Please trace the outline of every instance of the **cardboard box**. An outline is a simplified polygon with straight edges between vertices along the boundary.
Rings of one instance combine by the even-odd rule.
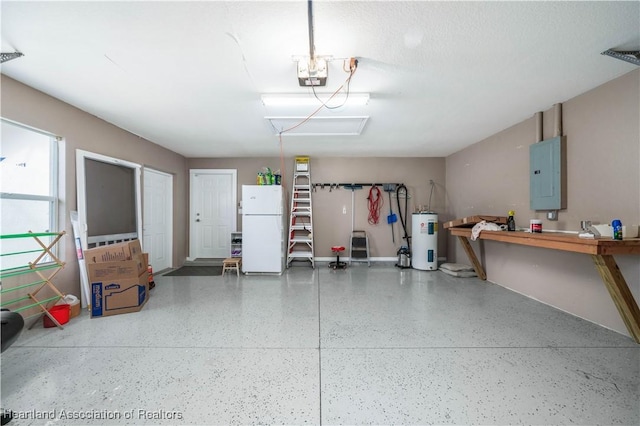
[[[90,303],[91,307],[91,317],[99,317],[139,311],[147,301],[149,293],[149,278],[147,262],[148,256],[142,253],[139,239],[125,242],[98,247],[84,251],[89,278],[91,297]]]
[[[142,251],[140,242],[137,238],[136,240],[96,247],[84,251],[85,259],[88,263],[94,263],[118,261],[131,260],[142,255]]]
[[[93,264],[89,266],[90,276],[91,300],[91,317],[102,317],[134,312],[140,311],[148,299],[149,294],[148,281],[148,274],[146,271],[142,274],[134,278],[124,275],[119,275],[116,273],[114,278],[104,278],[98,279],[91,275],[92,269],[95,275],[96,270],[104,272],[107,271],[115,271],[110,269],[100,269],[101,264]],[[111,276],[108,273],[104,276]]]
[[[79,315],[81,310],[81,308],[80,303],[77,303],[70,305],[70,318],[73,318]]]
[[[143,263],[142,259],[137,260],[108,262],[98,263],[87,263],[88,274],[90,281],[117,280],[125,278],[134,279],[138,278],[142,273],[146,272],[146,268],[141,270],[141,266]]]
[[[113,261],[109,261],[95,262],[94,259],[86,258],[86,262],[90,279],[92,279],[92,274],[94,274],[96,278],[103,279],[107,278],[112,279],[119,277],[135,278],[147,270],[147,265],[142,254],[138,255],[134,255],[131,260]]]

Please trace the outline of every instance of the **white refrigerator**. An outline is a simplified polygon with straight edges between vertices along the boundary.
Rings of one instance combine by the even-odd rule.
[[[242,273],[276,273],[280,274],[284,271],[285,259],[284,205],[282,185],[242,185]]]

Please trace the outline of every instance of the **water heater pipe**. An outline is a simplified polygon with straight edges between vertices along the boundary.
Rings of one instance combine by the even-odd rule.
[[[562,105],[561,103],[557,103],[553,105],[554,109],[554,137],[562,136],[563,131],[562,126]]]
[[[543,139],[543,113],[544,112],[540,111],[535,114],[535,125],[536,129],[535,142],[541,142]]]

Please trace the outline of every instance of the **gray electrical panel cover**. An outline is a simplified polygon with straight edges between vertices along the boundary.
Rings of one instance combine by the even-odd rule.
[[[530,145],[530,206],[531,210],[559,210],[565,208],[564,203],[565,190],[563,181],[564,179],[564,137],[558,137],[536,143]]]

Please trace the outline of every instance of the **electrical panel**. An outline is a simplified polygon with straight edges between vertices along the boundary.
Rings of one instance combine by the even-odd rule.
[[[564,137],[559,136],[554,138],[536,143],[530,145],[530,206],[531,210],[558,210],[566,208],[564,200],[566,199],[566,179],[564,162],[565,142]]]

